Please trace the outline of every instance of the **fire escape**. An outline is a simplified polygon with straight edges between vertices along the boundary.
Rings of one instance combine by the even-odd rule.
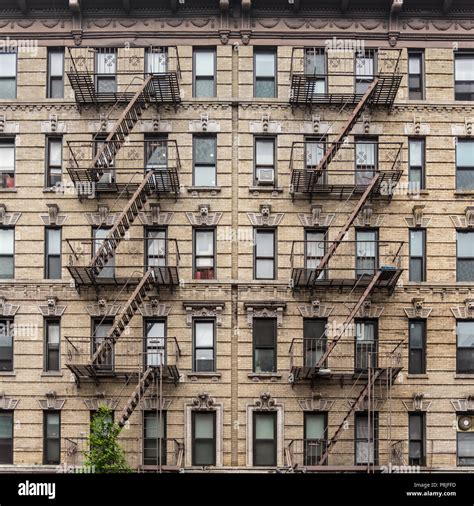
[[[78,290],[110,288],[118,290],[114,304],[118,309],[104,334],[84,337],[68,337],[68,367],[74,375],[78,385],[91,380],[97,384],[103,378],[118,378],[126,381],[123,390],[136,381],[136,386],[126,402],[118,423],[123,427],[150,388],[161,394],[163,381],[177,385],[179,378],[178,362],[180,350],[177,340],[171,337],[154,338],[152,349],[144,348],[142,335],[139,340],[127,337],[129,322],[145,303],[152,304],[157,300],[149,298],[161,289],[172,289],[179,285],[179,252],[176,240],[165,238],[133,237],[131,227],[139,215],[145,215],[145,205],[149,200],[167,196],[178,197],[180,161],[176,142],[165,139],[141,142],[129,140],[134,128],[146,110],[153,105],[156,109],[165,104],[178,105],[181,101],[179,88],[180,72],[177,51],[171,59],[169,47],[154,72],[139,78],[138,71],[118,73],[113,78],[129,79],[124,92],[110,91],[108,83],[100,89],[99,80],[104,74],[88,71],[89,53],[75,55],[70,50],[71,68],[67,74],[80,110],[93,106],[100,111],[102,107],[109,108],[105,122],[114,121],[109,133],[98,140],[100,132],[90,141],[73,141],[68,143],[69,151],[68,172],[79,199],[108,195],[115,199],[113,208],[119,210],[110,228],[97,227],[102,233],[99,238],[66,240],[71,248],[68,269]],[[147,257],[144,266],[136,264],[137,252],[149,256],[150,244],[154,254],[152,258]],[[141,164],[138,153],[146,153],[148,149],[148,163],[146,154]],[[182,447],[178,445],[179,452],[182,459]],[[105,74],[106,79],[110,79],[110,74]],[[113,173],[113,177],[103,177]]]
[[[402,143],[385,143],[361,136],[350,143],[348,137],[356,124],[369,108],[392,107],[402,76],[398,73],[399,51],[389,54],[385,61],[373,50],[365,53],[363,57],[371,59],[370,65],[364,60],[361,64],[363,71],[354,73],[329,74],[325,72],[326,61],[322,51],[312,48],[294,48],[290,81],[290,103],[294,106],[306,106],[311,112],[315,106],[340,107],[341,114],[353,106],[352,112],[333,141],[323,136],[293,143],[290,160],[291,186],[292,198],[329,199],[340,200],[343,209],[350,209],[345,223],[333,239],[330,229],[323,237],[316,237],[312,240],[294,241],[291,254],[291,285],[294,290],[325,291],[332,288],[342,291],[349,291],[345,304],[350,313],[329,337],[327,327],[318,338],[293,339],[290,349],[290,381],[294,384],[308,379],[313,387],[316,382],[335,380],[341,384],[352,383],[350,407],[334,433],[319,441],[312,441],[313,448],[308,450],[307,441],[293,440],[287,445],[286,456],[288,465],[293,468],[297,465],[317,468],[326,464],[329,456],[354,413],[369,401],[376,388],[392,384],[401,369],[400,342],[378,342],[378,349],[371,347],[356,350],[353,333],[348,340],[347,335],[356,317],[362,313],[373,291],[392,293],[401,273],[401,252],[403,243],[392,241],[381,241],[377,238],[347,241],[347,234],[364,209],[376,202],[389,203],[402,174],[401,157]],[[381,69],[375,73],[377,58]]]

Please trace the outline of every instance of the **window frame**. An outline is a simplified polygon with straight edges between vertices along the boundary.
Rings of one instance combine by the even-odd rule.
[[[474,159],[472,160],[472,164],[467,166],[458,166],[458,148],[459,144],[468,143],[473,143],[473,152],[474,150],[474,139],[462,137],[455,138],[455,157],[456,179],[456,191],[474,191]],[[461,188],[459,184],[459,171],[472,172],[473,184],[471,188]]]
[[[215,98],[217,95],[217,48],[214,46],[193,46],[193,63],[192,86],[192,94],[193,98],[204,98],[202,99]],[[212,75],[197,75],[196,70],[196,56],[198,52],[206,52],[213,53],[214,61],[213,65],[214,67],[214,72],[212,76],[213,87],[213,91],[211,96],[197,96],[197,88],[196,84],[199,78],[205,79],[209,79]]]
[[[144,75],[146,76],[164,74],[168,73],[169,63],[169,55],[168,46],[155,46],[151,45],[144,48]],[[151,73],[147,71],[149,55],[156,54],[165,55],[165,70],[161,72]]]
[[[46,226],[45,228],[44,247],[45,245],[44,258],[44,279],[62,279],[62,228],[57,226]],[[52,254],[49,252],[50,240],[48,233],[53,230],[59,232],[59,254]],[[49,260],[52,258],[57,258],[59,261],[59,277],[51,277]]]
[[[15,227],[7,226],[1,226],[0,224],[0,232],[4,230],[11,230],[13,233],[13,251],[11,255],[0,254],[0,262],[5,258],[11,258],[12,260],[12,277],[0,278],[1,279],[15,279],[15,245],[16,247],[15,240]]]
[[[203,227],[199,226],[193,228],[193,279],[196,280],[196,279],[213,280],[217,279],[217,256],[216,252],[217,248],[217,238],[216,227]],[[213,252],[212,256],[202,256],[204,255],[197,256],[197,232],[210,232],[212,231],[213,235]],[[213,276],[206,278],[197,277],[198,270],[197,265],[197,258],[212,258],[213,267],[206,269],[208,270],[213,270]]]
[[[253,467],[276,467],[278,464],[278,431],[277,422],[278,416],[277,411],[264,411],[254,410],[252,413],[252,463]],[[274,435],[273,440],[265,439],[257,440],[256,433],[256,419],[260,416],[269,418],[273,418],[273,433]],[[265,463],[261,464],[256,462],[257,460],[257,441],[273,442],[274,463],[270,464]]]
[[[144,366],[144,370],[149,367],[160,367],[160,365],[153,365],[149,364],[148,360],[149,356],[148,351],[148,338],[149,325],[157,323],[163,323],[164,332],[163,338],[158,337],[153,339],[163,339],[163,346],[157,346],[153,349],[163,349],[162,361],[162,365],[167,365],[167,337],[168,333],[167,322],[167,317],[144,317],[143,320],[143,346],[144,358],[143,362]],[[158,353],[157,356],[158,359]]]
[[[0,438],[0,460],[0,464],[5,465],[14,465],[14,451],[15,429],[14,410],[0,410],[0,415],[4,416],[6,415],[10,417],[11,431],[11,438]],[[4,451],[5,447],[8,452],[7,459],[1,458],[6,452]],[[8,442],[3,442],[4,439]]]
[[[149,268],[166,267],[168,264],[168,226],[145,226],[144,229],[145,244],[144,253],[144,259],[145,273]],[[159,241],[164,240],[164,257],[160,257],[159,255],[149,256],[149,241]],[[150,265],[150,259],[155,259],[164,258],[164,266],[158,266]],[[156,238],[149,237],[149,234],[153,232],[164,232],[164,238]]]
[[[474,319],[457,319],[456,322],[456,374],[474,375],[474,361],[470,370],[460,369],[459,365],[460,355],[460,350],[465,349],[471,349],[471,347],[459,347],[459,336],[458,327],[459,323],[470,323],[473,327],[473,333],[474,331]]]
[[[369,440],[366,438],[358,438],[357,420],[364,417],[368,419],[368,411],[361,411],[354,414],[354,464],[357,466],[365,465],[365,466],[369,465],[374,466],[378,465],[379,457],[379,435],[380,431],[379,420],[379,412],[372,412],[372,416],[370,418],[371,423],[374,423],[374,432],[371,439],[372,440],[374,459],[373,457],[373,462],[357,462],[357,443],[369,443]],[[368,456],[370,457],[369,451]]]
[[[426,185],[426,137],[408,137],[408,177],[410,185],[415,183],[411,177],[412,171],[419,170],[420,172],[420,189],[425,189]],[[422,146],[421,153],[422,161],[421,159],[422,166],[412,165],[411,160],[410,151],[410,144],[413,142],[421,142]]]
[[[43,465],[55,465],[60,464],[61,456],[61,410],[44,410],[43,413]],[[57,414],[59,419],[58,428],[58,438],[52,438],[47,436],[47,422],[48,416],[53,414]],[[48,459],[48,444],[47,444],[49,440],[58,441],[58,460]]]
[[[456,282],[465,282],[469,283],[474,281],[474,277],[472,280],[463,280],[459,279],[459,269],[458,262],[463,259],[464,261],[469,260],[474,264],[474,251],[473,256],[469,257],[460,257],[459,254],[459,239],[458,241],[459,234],[471,234],[474,241],[474,231],[467,229],[457,229],[456,232]]]
[[[208,188],[213,188],[217,187],[217,134],[194,134],[192,141],[192,185],[197,187]],[[196,151],[197,143],[198,139],[214,139],[214,164],[205,163],[199,163],[195,160],[197,160]],[[214,177],[215,185],[196,185],[196,168],[203,167],[210,167],[213,166],[214,172]]]
[[[54,317],[45,317],[44,320],[44,372],[61,373],[61,322],[60,318]],[[52,360],[50,356],[51,353],[56,350],[56,345],[52,346],[50,342],[50,335],[49,326],[56,323],[58,327],[59,341],[57,345],[58,363],[58,369],[51,369],[51,362]]]
[[[423,49],[407,49],[407,77],[408,99],[411,100],[425,100],[425,57]],[[420,74],[414,74],[410,73],[410,57],[415,57],[419,58],[420,68]],[[410,87],[410,76],[419,76],[420,82],[420,90],[412,90]],[[413,96],[414,93],[419,94],[419,96]]]
[[[278,98],[278,62],[277,47],[274,48],[262,46],[254,46],[253,57],[253,98]],[[257,77],[257,56],[260,54],[265,54],[273,56],[274,64],[274,72],[273,77]],[[257,95],[257,82],[273,82],[273,96],[267,96]]]
[[[47,73],[46,94],[46,98],[51,99],[64,99],[64,82],[65,60],[65,47],[47,47]],[[55,79],[59,80],[59,75],[52,75],[51,66],[51,55],[57,53],[62,54],[62,73],[60,77],[61,85],[61,96],[55,97],[52,96],[52,92],[53,88],[52,84]]]
[[[277,229],[269,227],[270,228],[254,227],[254,253],[253,255],[254,259],[253,280],[277,280],[277,274],[278,270],[277,263]],[[268,235],[273,235],[273,256],[257,256],[257,246],[258,236],[262,233]],[[273,270],[271,278],[265,277],[257,277],[258,270],[257,266],[259,260],[269,260],[273,262]]]
[[[143,448],[142,457],[142,462],[144,466],[163,466],[167,465],[167,410],[163,409],[164,410],[143,410],[142,441]],[[160,429],[156,438],[146,438],[146,426],[147,420],[152,418],[152,416],[156,417],[158,421],[157,423],[160,424],[160,417],[161,419],[161,427],[157,427]],[[146,448],[156,451],[156,462],[148,463],[147,464],[145,454]],[[152,448],[147,447],[146,441],[151,441],[157,444]],[[159,446],[161,441],[161,457]],[[158,435],[161,431],[162,436]]]
[[[277,318],[255,317],[254,316],[252,324],[252,372],[255,374],[276,374],[278,371],[278,335]],[[256,320],[261,321],[267,322],[273,326],[273,345],[271,346],[268,345],[264,346],[257,346],[256,339],[256,326],[255,324]],[[256,351],[260,349],[273,350],[273,371],[256,371]]]
[[[0,97],[1,100],[16,100],[18,97],[18,51],[14,50],[10,50],[6,51],[2,51],[0,55],[5,54],[14,54],[15,56],[15,73],[14,77],[15,87],[15,91],[14,96],[10,97]],[[11,80],[14,78],[10,77],[0,77],[0,83],[3,81]]]
[[[426,461],[426,414],[423,412],[416,411],[418,412],[409,412],[408,415],[408,465],[424,466]],[[412,437],[410,430],[410,420],[415,417],[421,419],[421,439]],[[421,443],[421,455],[418,462],[414,460],[416,459],[411,456],[411,451],[410,447],[412,442],[417,443]]]
[[[367,275],[373,276],[379,268],[380,264],[380,256],[379,245],[380,241],[378,228],[360,227],[356,227],[355,232],[355,270],[356,278],[368,274],[364,273],[359,274],[359,271],[363,271],[368,270],[359,266],[358,261],[359,258],[370,258],[367,256],[358,257],[358,243],[359,245],[358,234],[360,233],[369,232],[373,233],[375,238],[370,241],[364,240],[366,241],[361,240],[360,243],[374,243],[374,257],[369,257],[374,259],[374,266],[373,273]]]
[[[118,55],[119,57],[118,47],[105,47],[103,48],[96,48],[94,52],[94,59],[95,79],[94,81],[96,93],[118,93]],[[107,54],[107,53],[115,55],[114,72],[105,74],[103,73],[99,73],[99,55],[102,54]],[[113,91],[100,91],[99,89],[101,80],[107,80],[111,82],[113,76],[114,87]]]
[[[91,342],[90,346],[91,358],[97,350],[101,343],[98,343],[97,339],[102,340],[105,338],[96,335],[97,329],[101,326],[108,326],[112,327],[114,324],[114,317],[100,317],[91,317]],[[112,344],[112,351],[106,355],[106,360],[99,366],[104,370],[112,372],[115,370],[115,344]]]
[[[367,89],[371,85],[378,73],[378,50],[375,48],[369,48],[364,50],[363,51],[364,55],[364,59],[367,59],[367,55],[370,55],[371,59],[373,59],[373,74],[370,80],[367,79],[368,75],[357,74],[357,61],[360,56],[360,51],[354,51],[354,93],[363,95],[368,90],[366,89],[362,92],[363,91],[358,91],[357,86],[359,84],[368,84]],[[365,80],[360,78],[365,77]]]
[[[12,170],[13,178],[13,186],[9,187],[4,181],[4,173],[5,175],[5,182],[8,176],[11,180],[10,172],[5,172],[0,169],[0,190],[14,190],[16,187],[16,136],[0,136],[0,146],[5,145],[13,149],[13,172]]]
[[[474,467],[474,457],[469,457],[467,458],[472,459],[472,463],[459,463],[460,458],[466,458],[459,456],[459,435],[464,434],[464,435],[469,434],[474,440],[474,432],[470,431],[466,431],[456,430],[456,466]],[[472,417],[474,413],[467,411],[463,412],[456,412],[456,426],[457,424],[457,420],[459,416],[468,416]]]
[[[14,317],[5,317],[1,316],[0,319],[0,334],[2,331],[2,325],[5,330],[11,329],[7,332],[6,337],[11,337],[11,368],[6,368],[0,367],[0,372],[13,372],[14,370],[15,347],[14,324]],[[9,362],[6,359],[5,362]]]
[[[266,136],[258,135],[254,137],[254,172],[253,170],[254,184],[256,186],[270,186],[277,187],[277,136]],[[257,158],[257,146],[259,142],[264,142],[268,143],[272,142],[273,146],[273,165],[259,165]],[[259,182],[257,175],[260,169],[273,169],[273,183],[263,183]]]
[[[59,135],[47,135],[46,138],[45,170],[45,188],[53,188],[59,183],[61,183],[63,174],[63,136]],[[51,144],[55,141],[60,141],[60,158],[61,162],[59,166],[51,164]],[[53,184],[52,171],[55,169],[60,171],[59,180]]]
[[[303,361],[306,367],[314,367],[326,351],[327,347],[328,336],[326,331],[328,323],[328,317],[303,317]],[[308,331],[308,327],[311,323],[323,325],[324,329],[323,337],[313,338],[307,337]],[[314,352],[317,360],[314,364],[308,366],[308,352]],[[312,345],[308,346],[307,341],[313,342],[316,338],[316,345],[320,339],[321,343],[320,347],[316,346],[314,351]],[[327,363],[326,360],[322,367],[325,368]]]
[[[191,410],[191,446],[192,444],[191,453],[191,458],[192,466],[215,466],[217,457],[217,437],[216,432],[217,428],[216,419],[216,410]],[[213,438],[196,438],[196,414],[205,414],[208,416],[212,416],[213,426]],[[196,441],[203,440],[212,443],[213,452],[213,461],[209,463],[200,463],[196,461]]]
[[[427,261],[426,242],[426,228],[410,228],[409,231],[409,282],[426,282],[426,265]],[[412,255],[412,243],[411,236],[412,232],[421,233],[422,247],[422,256],[416,256]],[[414,275],[413,270],[411,265],[412,261],[421,260],[421,266],[422,264],[421,273],[421,279],[413,279]]]
[[[192,348],[193,352],[192,359],[192,373],[215,373],[217,370],[216,357],[217,359],[216,348],[217,341],[216,318],[196,317],[193,320]],[[196,346],[196,340],[197,334],[196,329],[199,323],[212,323],[213,340],[212,347],[206,346]],[[212,350],[212,363],[213,367],[210,371],[198,369],[197,365],[198,363],[196,351],[199,350]]]
[[[369,361],[368,353],[373,353],[372,360],[372,368],[378,367],[379,341],[379,320],[376,318],[355,318],[354,321],[355,325],[354,342],[354,371],[359,372],[368,371]],[[366,325],[369,324],[373,326],[374,330],[373,348],[370,352],[368,347],[362,356],[358,350],[358,342],[366,343],[367,339],[359,340],[357,338],[357,325],[362,324]],[[359,367],[362,357],[363,362],[367,364],[367,367]]]
[[[417,319],[409,319],[408,322],[408,374],[412,375],[416,375],[420,374],[422,375],[426,374],[426,358],[427,326],[427,320],[425,319],[415,318]],[[412,347],[412,336],[411,325],[414,324],[422,324],[422,347]],[[420,367],[420,372],[414,371],[413,362],[411,356],[412,350],[421,350]]]
[[[312,466],[319,465],[319,458],[317,463],[313,461],[313,456],[308,454],[308,450],[309,446],[308,442],[313,441],[323,441],[321,456],[326,449],[328,440],[328,411],[304,411],[303,416],[303,436],[304,444],[303,453],[304,453],[303,457],[305,466]],[[324,424],[324,439],[315,439],[307,437],[307,421],[310,417],[314,417],[317,416],[322,416]],[[328,465],[328,460],[326,459],[323,465]]]
[[[474,101],[474,91],[472,93],[470,98],[459,98],[460,93],[456,91],[458,83],[462,83],[463,84],[468,83],[472,83],[473,90],[474,90],[474,81],[460,81],[456,79],[456,62],[457,58],[463,59],[464,58],[474,58],[474,50],[465,50],[457,51],[455,50],[453,54],[453,81],[454,101]]]

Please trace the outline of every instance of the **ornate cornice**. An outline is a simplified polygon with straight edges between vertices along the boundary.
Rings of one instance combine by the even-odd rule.
[[[46,410],[61,410],[66,402],[66,399],[61,399],[57,398],[57,395],[55,391],[48,391],[45,395],[45,399],[37,399],[41,409]]]
[[[216,318],[216,325],[218,326],[222,325],[222,312],[225,306],[224,301],[184,301],[183,306],[186,312],[186,322],[188,326],[192,325],[193,318]]]
[[[324,398],[321,393],[313,392],[311,398],[301,399],[297,399],[298,405],[302,411],[320,411],[327,412],[331,410],[335,402]]]
[[[3,392],[0,392],[0,410],[14,410],[17,406],[20,401],[19,399],[8,396]]]
[[[406,410],[410,412],[419,411],[428,412],[432,404],[432,401],[426,401],[424,393],[413,393],[411,401],[402,401],[403,404]]]
[[[54,296],[47,296],[47,303],[38,305],[38,308],[41,314],[45,317],[58,317],[62,316],[65,311],[67,307],[66,305],[57,305],[58,299]]]
[[[99,317],[106,316],[113,317],[117,315],[120,309],[120,305],[115,303],[109,303],[106,298],[101,298],[96,303],[87,305],[86,309],[88,313],[91,317]]]
[[[118,405],[119,399],[106,396],[105,392],[101,392],[92,397],[83,399],[84,403],[88,409],[92,411],[96,411],[99,407],[104,405],[108,407],[114,411]]]
[[[143,317],[167,317],[171,310],[171,306],[164,304],[159,303],[158,299],[152,299],[148,302],[143,303],[139,310]]]
[[[300,313],[303,318],[328,318],[332,313],[334,309],[334,306],[330,306],[323,304],[322,305],[320,300],[314,300],[309,304],[299,305],[298,309]]]
[[[247,322],[249,327],[253,328],[253,322],[254,318],[277,318],[277,326],[281,327],[283,323],[283,313],[286,308],[286,303],[276,301],[260,302],[254,301],[256,302],[245,302],[244,304],[247,314]]]
[[[1,296],[0,297],[0,316],[9,317],[14,316],[17,312],[19,308],[19,305],[15,305],[10,303],[7,303],[5,297]]]

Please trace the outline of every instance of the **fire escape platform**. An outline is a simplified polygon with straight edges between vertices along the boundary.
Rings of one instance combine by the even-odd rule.
[[[307,380],[312,381],[316,379],[324,381],[334,381],[340,384],[348,383],[349,384],[357,380],[366,381],[368,380],[368,372],[364,371],[350,372],[333,371],[329,369],[304,366],[292,366],[290,372],[294,377],[294,381],[303,381]],[[402,369],[402,367],[383,368],[374,368],[374,370],[380,371],[380,375],[375,383],[375,384],[385,382],[390,379],[393,382]]]
[[[67,71],[68,79],[75,94],[76,102],[79,106],[91,105],[95,106],[104,105],[110,105],[118,103],[126,104],[132,100],[135,94],[132,92],[97,92],[95,83],[97,74],[86,71],[73,71]],[[178,72],[167,72],[152,74],[151,84],[149,92],[151,101],[157,105],[164,104],[179,104],[181,100]]]
[[[308,106],[317,105],[339,106],[350,105],[354,105],[360,102],[364,94],[362,93],[350,93],[328,92],[320,93],[316,92],[318,81],[322,78],[334,77],[338,74],[324,75],[316,75],[301,73],[293,73],[291,77],[289,102],[293,105],[304,105]],[[380,74],[377,76],[379,80],[373,95],[368,102],[368,106],[392,106],[402,80],[402,75]]]
[[[121,368],[117,367],[110,368],[99,365],[94,365],[84,360],[84,363],[67,363],[66,365],[78,380],[89,380],[96,381],[102,379],[129,379],[138,380],[144,372],[141,369],[130,367]],[[160,378],[160,373],[162,379],[175,383],[179,380],[179,371],[177,365],[165,365],[152,368],[156,378]]]

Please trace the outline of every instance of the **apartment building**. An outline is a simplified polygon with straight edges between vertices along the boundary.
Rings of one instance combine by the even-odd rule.
[[[55,471],[58,465],[82,466],[92,417],[102,403],[112,408],[128,463],[138,471],[238,471],[266,472],[383,471],[386,466],[420,466],[421,471],[474,470],[474,8],[470,0],[154,0],[2,0],[0,7],[0,391],[0,471]]]

